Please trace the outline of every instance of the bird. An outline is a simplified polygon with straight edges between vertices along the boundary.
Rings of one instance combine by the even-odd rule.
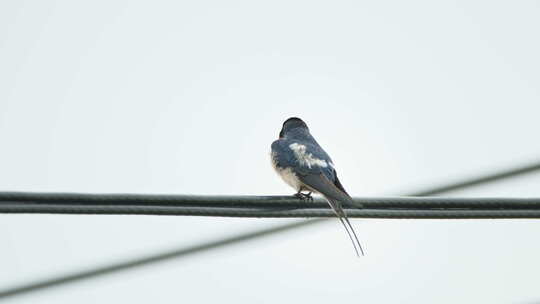
[[[289,117],[283,124],[278,139],[271,143],[271,162],[273,167],[278,174],[286,183],[297,191],[294,195],[299,198],[306,201],[313,201],[311,193],[319,193],[324,197],[344,227],[354,247],[357,257],[360,251],[363,256],[364,252],[356,234],[342,206],[353,206],[357,208],[362,208],[361,204],[354,202],[343,186],[338,178],[334,163],[330,157],[312,136],[306,123],[298,117]]]

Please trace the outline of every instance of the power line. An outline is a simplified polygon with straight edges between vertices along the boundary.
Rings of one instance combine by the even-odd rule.
[[[27,293],[74,282],[120,271],[148,265],[155,263],[174,259],[184,257],[214,249],[221,248],[261,237],[275,234],[298,228],[307,227],[315,224],[322,223],[326,219],[312,219],[310,220],[297,222],[240,234],[239,235],[230,237],[193,246],[179,248],[122,262],[114,263],[97,267],[91,270],[80,271],[69,274],[56,276],[51,278],[24,284],[11,288],[0,290],[0,299],[18,295],[23,295]],[[446,193],[457,190],[461,190],[485,183],[493,182],[534,172],[540,169],[540,162],[530,164],[494,173],[471,178],[453,183],[442,185],[410,194],[412,196],[419,196],[436,195]]]
[[[458,181],[454,183],[442,184],[438,186],[419,191],[411,196],[425,196],[436,195],[464,189],[487,183],[494,182],[531,173],[540,170],[540,161],[526,164],[505,170],[502,170],[491,174],[481,175]]]
[[[124,206],[128,208],[133,206],[150,207],[156,206],[179,207],[239,208],[324,208],[328,206],[325,200],[317,198],[310,202],[303,201],[293,196],[259,196],[237,195],[172,195],[150,194],[110,194],[31,192],[0,192],[0,203],[25,206],[33,204],[37,206],[44,205],[71,206],[75,207],[80,206]],[[400,197],[362,197],[353,199],[357,204],[361,204],[366,208],[488,208],[540,208],[537,198],[505,198],[489,197],[485,198],[427,197],[423,195]]]
[[[22,295],[27,293],[60,285],[116,272],[168,260],[219,247],[226,245],[232,242],[240,242],[275,233],[282,232],[293,229],[301,225],[305,227],[305,222],[299,222],[279,227],[262,229],[225,239],[188,247],[184,247],[173,250],[113,264],[95,268],[91,270],[78,272],[44,280],[18,286],[10,289],[0,290],[0,299],[18,295]]]
[[[305,202],[293,197],[273,196],[202,196],[168,195],[98,194],[34,193],[5,192],[0,194],[0,213],[37,213],[60,214],[111,214],[134,215],[172,215],[277,218],[292,218],[335,217],[334,213],[323,200],[318,199],[312,203]],[[515,218],[540,218],[540,198],[455,198],[433,197],[380,197],[378,198],[354,198],[355,203],[365,205],[364,209],[345,208],[349,217],[368,218]]]

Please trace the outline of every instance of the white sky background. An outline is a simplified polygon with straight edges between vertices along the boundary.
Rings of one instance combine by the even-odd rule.
[[[0,190],[41,191],[283,195],[293,193],[270,168],[268,151],[286,117],[299,116],[306,120],[316,138],[333,158],[346,189],[355,196],[397,194],[538,159],[540,144],[538,137],[540,105],[540,4],[536,2],[461,1],[457,2],[405,1],[275,1],[263,3],[248,1],[9,1],[0,1]],[[386,303],[531,303],[540,300],[538,285],[540,245],[537,241],[540,223],[533,220],[438,221],[434,220],[352,220],[368,255],[358,260],[347,237],[337,221],[168,262],[11,299],[5,303],[180,303],[230,302],[243,303],[309,302],[316,303],[360,301]],[[284,222],[288,220],[131,216],[0,215],[0,288],[52,275],[208,240]],[[486,196],[540,196],[538,174],[455,194]]]

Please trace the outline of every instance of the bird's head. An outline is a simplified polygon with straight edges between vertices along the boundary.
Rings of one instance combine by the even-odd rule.
[[[288,132],[294,129],[301,128],[307,130],[308,130],[307,124],[301,119],[296,117],[291,117],[286,120],[283,124],[283,126],[279,134],[279,138],[283,138]]]

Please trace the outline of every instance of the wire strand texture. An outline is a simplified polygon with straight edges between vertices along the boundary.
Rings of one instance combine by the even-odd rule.
[[[0,213],[27,213],[72,214],[145,215],[242,217],[267,218],[322,218],[335,216],[324,200],[316,197],[313,202],[306,202],[290,196],[217,196],[171,195],[121,194],[46,193],[15,192],[0,192]],[[364,208],[345,208],[348,216],[354,218],[396,218],[429,219],[540,218],[540,198],[457,198],[435,197],[368,197],[354,199],[355,203],[362,204]]]

